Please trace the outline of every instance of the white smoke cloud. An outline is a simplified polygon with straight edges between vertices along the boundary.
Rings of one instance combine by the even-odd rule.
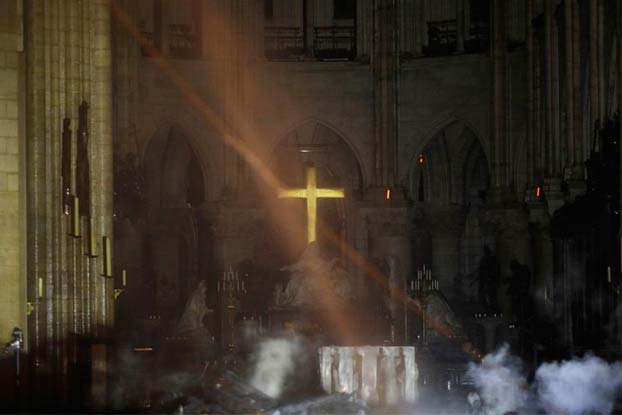
[[[480,364],[470,363],[467,374],[474,382],[483,402],[485,412],[489,415],[501,415],[507,412],[517,410],[526,404],[529,397],[529,389],[522,371],[520,360],[510,354],[508,345],[503,345],[499,350],[486,356]]]
[[[541,404],[548,413],[565,413],[571,415],[587,413],[597,413],[606,414],[611,413],[616,395],[622,385],[622,363],[610,364],[599,358],[592,356],[585,357],[568,361],[542,364],[536,372],[536,377],[538,396]]]
[[[255,353],[254,359],[255,363],[250,382],[252,386],[274,399],[278,399],[282,394],[285,388],[285,382],[288,377],[293,374],[296,367],[296,355],[301,355],[302,351],[302,346],[300,341],[295,338],[276,338],[272,339],[267,339],[260,342]]]
[[[515,411],[528,408],[532,411],[536,408],[544,409],[547,413],[556,414],[577,415],[589,413],[609,414],[613,409],[618,393],[622,391],[622,362],[610,364],[602,359],[591,355],[566,361],[541,364],[535,372],[535,383],[530,386],[523,373],[520,360],[510,354],[508,346],[504,344],[499,350],[486,356],[480,364],[470,363],[467,375],[473,379],[483,404],[483,413],[490,415],[500,415],[510,411]],[[474,406],[476,395],[469,396],[469,403]]]

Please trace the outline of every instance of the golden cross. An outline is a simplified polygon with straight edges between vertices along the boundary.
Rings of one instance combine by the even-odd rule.
[[[307,228],[308,244],[316,240],[317,205],[317,198],[344,198],[344,188],[317,188],[317,176],[315,167],[306,167],[306,187],[298,189],[284,189],[279,192],[279,198],[305,198],[307,207]]]

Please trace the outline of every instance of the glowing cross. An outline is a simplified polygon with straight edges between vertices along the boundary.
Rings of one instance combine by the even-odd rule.
[[[279,192],[279,198],[302,198],[306,199],[307,211],[307,230],[308,242],[310,243],[316,240],[317,203],[317,198],[344,198],[344,189],[340,188],[317,188],[317,180],[316,169],[313,167],[306,167],[306,188],[296,189],[286,189]]]

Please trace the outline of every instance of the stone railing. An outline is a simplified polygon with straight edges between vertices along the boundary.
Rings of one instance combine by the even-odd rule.
[[[304,40],[302,28],[298,27],[266,27],[264,32],[265,52],[266,59],[277,60],[284,60],[297,59],[305,55],[304,44]]]
[[[457,23],[455,19],[453,20],[431,21],[427,22],[428,44],[424,49],[424,53],[427,55],[442,55],[455,52],[457,45]]]
[[[353,60],[356,56],[356,41],[355,28],[351,26],[327,26],[323,27],[314,27],[314,38],[313,49],[315,57],[320,60]]]

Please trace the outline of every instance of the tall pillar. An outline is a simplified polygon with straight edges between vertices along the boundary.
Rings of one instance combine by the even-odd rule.
[[[398,33],[398,15],[397,0],[373,0],[374,8],[372,63],[374,90],[374,148],[375,160],[373,181],[375,186],[380,187],[394,185],[396,180],[397,164],[397,147],[398,125],[397,121],[398,103],[398,78],[399,74]]]
[[[545,108],[544,115],[545,119],[544,144],[544,175],[543,188],[549,209],[551,214],[564,204],[564,196],[561,190],[561,178],[556,175],[557,169],[557,159],[558,157],[556,117],[557,105],[557,63],[556,32],[554,16],[554,4],[553,0],[545,0],[545,8],[544,15],[545,19],[544,62],[544,67],[545,77],[544,81],[545,97]]]
[[[566,169],[571,169],[575,164],[575,160],[574,143],[575,139],[574,134],[574,114],[573,63],[572,30],[573,19],[572,18],[572,0],[567,0],[563,2],[564,12],[564,29],[565,47],[564,56],[565,78],[566,101],[565,105],[566,115]]]
[[[0,0],[0,55],[4,58],[0,62],[0,131],[0,224],[0,279],[2,286],[0,293],[0,344],[5,344],[12,339],[12,332],[15,327],[22,329],[26,336],[26,314],[27,310],[26,297],[25,237],[26,227],[25,216],[26,202],[25,194],[26,162],[24,120],[26,115],[23,106],[25,74],[22,24],[23,14],[20,1]],[[1,390],[0,395],[0,409],[18,412],[8,403],[13,401],[13,390]],[[2,366],[7,380],[13,375],[12,358],[10,367]],[[5,385],[10,386],[9,380]]]
[[[566,27],[567,52],[570,56],[566,55],[567,78],[567,92],[569,97],[567,105],[568,128],[570,132],[567,152],[572,155],[572,164],[566,167],[565,179],[572,199],[586,191],[586,185],[584,179],[584,169],[583,164],[586,157],[584,152],[583,115],[582,75],[581,44],[581,23],[579,3],[575,0],[569,0],[564,3],[564,15]]]
[[[622,3],[618,2],[617,5],[617,44],[618,48],[617,53],[618,57],[617,74],[617,103],[619,113],[622,113],[622,38]],[[621,268],[622,270],[622,217],[620,220],[618,235],[619,235],[621,251],[620,254]],[[618,343],[621,351],[622,349],[622,326],[619,326],[618,333]],[[619,134],[618,143],[622,143],[622,128],[620,128]],[[620,179],[622,179],[622,162],[620,164]],[[622,161],[622,145],[620,145],[620,160]],[[622,191],[620,195],[621,199],[620,201],[622,204]]]
[[[368,234],[368,243],[369,251],[367,256],[371,259],[384,259],[389,266],[390,275],[383,276],[387,279],[389,289],[388,293],[390,300],[390,310],[394,326],[394,341],[398,344],[403,344],[407,331],[403,324],[405,317],[404,295],[407,281],[412,277],[412,272],[410,240],[410,216],[408,206],[402,202],[400,206],[395,205],[389,208],[385,208],[380,204],[375,205],[370,204],[361,208],[360,215],[366,219]],[[380,293],[369,293],[373,295],[380,295]]]
[[[534,144],[536,131],[534,127],[534,46],[534,32],[531,20],[533,15],[533,0],[526,0],[525,14],[525,18],[527,61],[527,172],[529,187],[526,191],[531,194],[535,185],[535,164],[534,160],[535,154]]]
[[[500,268],[498,299],[504,315],[509,315],[510,307],[506,292],[502,289],[504,280],[511,276],[510,264],[514,259],[532,269],[532,262],[530,240],[530,236],[528,230],[528,218],[521,206],[514,206],[502,208],[490,208],[482,212],[481,224],[486,228],[495,236],[496,252]]]
[[[583,129],[583,112],[582,103],[583,99],[582,92],[582,67],[581,44],[581,23],[580,8],[578,0],[567,0],[572,2],[572,48],[573,82],[574,124],[573,128],[575,136],[574,144],[575,146],[575,177],[578,181],[583,179],[583,163],[585,159],[584,150],[584,138],[582,133]]]
[[[492,124],[492,156],[493,166],[492,195],[493,203],[498,202],[507,197],[508,176],[506,154],[507,140],[506,117],[506,69],[507,65],[506,52],[507,46],[505,24],[505,14],[506,2],[502,0],[491,0],[492,36],[493,93],[492,108],[493,117]]]
[[[464,0],[456,0],[456,20],[457,42],[457,52],[463,52],[464,50],[465,23],[465,19],[464,12],[465,14],[464,5]]]
[[[110,3],[106,0],[96,0],[89,2],[25,2],[27,80],[25,90],[28,169],[27,198],[28,301],[35,306],[28,319],[29,345],[32,349],[36,379],[42,381],[38,396],[46,396],[56,403],[68,400],[68,383],[75,354],[70,353],[73,335],[79,335],[94,339],[108,336],[113,322],[113,280],[102,277],[104,262],[101,237],[106,236],[113,240],[112,219],[112,77],[111,16]],[[80,205],[90,207],[89,216],[81,216],[78,225],[80,237],[72,237],[72,216],[64,213],[60,186],[61,164],[61,139],[63,118],[70,119],[73,132],[72,172],[76,172],[76,139],[78,128],[78,108],[83,100],[89,107],[85,126],[87,131],[86,150],[90,173],[87,185],[90,189],[90,206],[83,199]],[[100,405],[105,383],[93,384],[91,400],[94,405]],[[89,222],[93,231],[94,253],[89,251]],[[71,180],[71,192],[76,194],[76,179]],[[87,256],[87,252],[98,256]]]
[[[598,56],[599,52],[598,43],[599,38],[598,17],[598,0],[593,0],[589,2],[589,82],[590,124],[593,127],[600,114],[600,104],[598,84]]]
[[[545,10],[544,14],[545,20],[544,64],[545,74],[545,139],[546,143],[545,160],[545,165],[546,177],[551,177],[553,173],[553,114],[552,110],[553,100],[553,85],[552,58],[552,51],[553,47],[552,43],[553,17],[553,0],[545,0]]]
[[[370,58],[370,47],[371,41],[370,37],[371,25],[371,0],[360,0],[356,2],[356,30],[357,54],[359,58]]]

